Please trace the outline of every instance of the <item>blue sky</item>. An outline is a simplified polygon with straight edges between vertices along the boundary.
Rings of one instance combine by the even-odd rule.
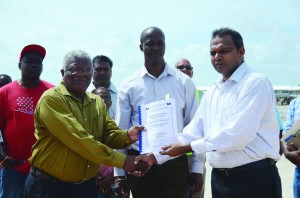
[[[39,44],[45,47],[47,51],[42,78],[56,85],[61,81],[60,69],[62,65],[63,56],[70,50],[79,49],[86,51],[92,57],[101,54],[109,56],[114,61],[112,82],[118,87],[125,78],[140,68],[143,64],[143,55],[139,48],[139,41],[140,33],[149,26],[158,26],[164,31],[166,38],[166,48],[165,59],[167,63],[173,66],[178,59],[184,57],[190,60],[194,68],[194,75],[193,80],[197,86],[210,86],[219,75],[210,64],[209,45],[212,30],[222,27],[229,27],[237,30],[242,34],[246,50],[245,59],[249,66],[268,76],[273,85],[289,85],[294,86],[300,84],[300,67],[299,63],[300,53],[300,27],[299,23],[300,15],[300,0],[290,0],[282,1],[276,0],[232,0],[220,1],[188,0],[184,1],[170,0],[154,0],[150,1],[138,0],[112,0],[108,1],[94,0],[77,1],[65,0],[53,0],[49,1],[37,0],[0,0],[0,22],[1,26],[0,37],[0,73],[9,74],[14,80],[20,78],[20,72],[17,65],[20,51],[25,45],[33,43]]]

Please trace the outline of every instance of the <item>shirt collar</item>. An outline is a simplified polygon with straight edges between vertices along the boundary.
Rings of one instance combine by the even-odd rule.
[[[66,96],[70,96],[70,97],[74,98],[74,99],[79,101],[79,99],[72,95],[67,89],[63,81],[61,81],[61,82],[58,86],[61,91],[62,94]],[[88,103],[93,99],[94,99],[96,95],[92,94],[88,95],[86,91],[85,93],[84,98],[84,104]]]
[[[109,86],[108,89],[108,90],[113,92],[116,93],[117,93],[117,89],[116,88],[111,81]]]
[[[246,63],[247,62],[243,62],[235,71],[230,77],[227,81],[232,81],[239,82],[248,69],[248,67]],[[223,83],[224,83],[222,74],[216,81],[215,83],[219,86]]]
[[[166,62],[165,67],[163,71],[158,78],[161,78],[168,75],[175,75],[176,71],[175,69],[172,69]],[[140,76],[142,77],[146,75],[151,76],[149,77],[155,78],[154,76],[149,73],[145,66],[143,66],[140,70]]]

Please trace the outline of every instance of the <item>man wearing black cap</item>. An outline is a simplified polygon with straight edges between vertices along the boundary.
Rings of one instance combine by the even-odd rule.
[[[2,165],[0,187],[0,197],[11,197],[15,198],[22,197],[27,176],[29,172],[30,166],[27,160],[31,155],[31,149],[36,140],[34,136],[34,121],[33,117],[36,104],[43,92],[54,86],[46,81],[40,80],[40,76],[42,72],[43,67],[42,63],[47,51],[42,46],[33,44],[24,47],[20,54],[19,62],[18,66],[21,71],[21,79],[14,81],[8,85],[0,89],[0,128],[3,138],[0,145],[0,165]]]

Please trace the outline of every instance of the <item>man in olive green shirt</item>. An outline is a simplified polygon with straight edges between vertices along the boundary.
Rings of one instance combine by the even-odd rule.
[[[73,198],[97,197],[97,191],[95,183],[95,177],[98,172],[99,164],[123,168],[128,172],[134,172],[138,174],[144,173],[148,168],[145,164],[134,164],[134,156],[126,156],[113,150],[126,147],[138,139],[138,131],[145,129],[141,126],[135,126],[127,130],[120,130],[107,112],[106,107],[101,98],[86,91],[91,81],[92,73],[92,67],[91,60],[88,54],[82,51],[78,50],[69,52],[65,57],[63,67],[61,73],[63,77],[63,81],[56,87],[45,92],[40,99],[37,105],[35,113],[35,134],[37,141],[33,147],[31,159],[29,159],[32,169],[27,179],[25,187],[25,197],[31,198],[38,197],[64,197]]]

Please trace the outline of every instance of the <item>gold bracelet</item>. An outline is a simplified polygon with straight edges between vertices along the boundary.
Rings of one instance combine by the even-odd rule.
[[[9,156],[7,155],[0,163],[1,167],[2,165],[5,161],[6,161]]]

